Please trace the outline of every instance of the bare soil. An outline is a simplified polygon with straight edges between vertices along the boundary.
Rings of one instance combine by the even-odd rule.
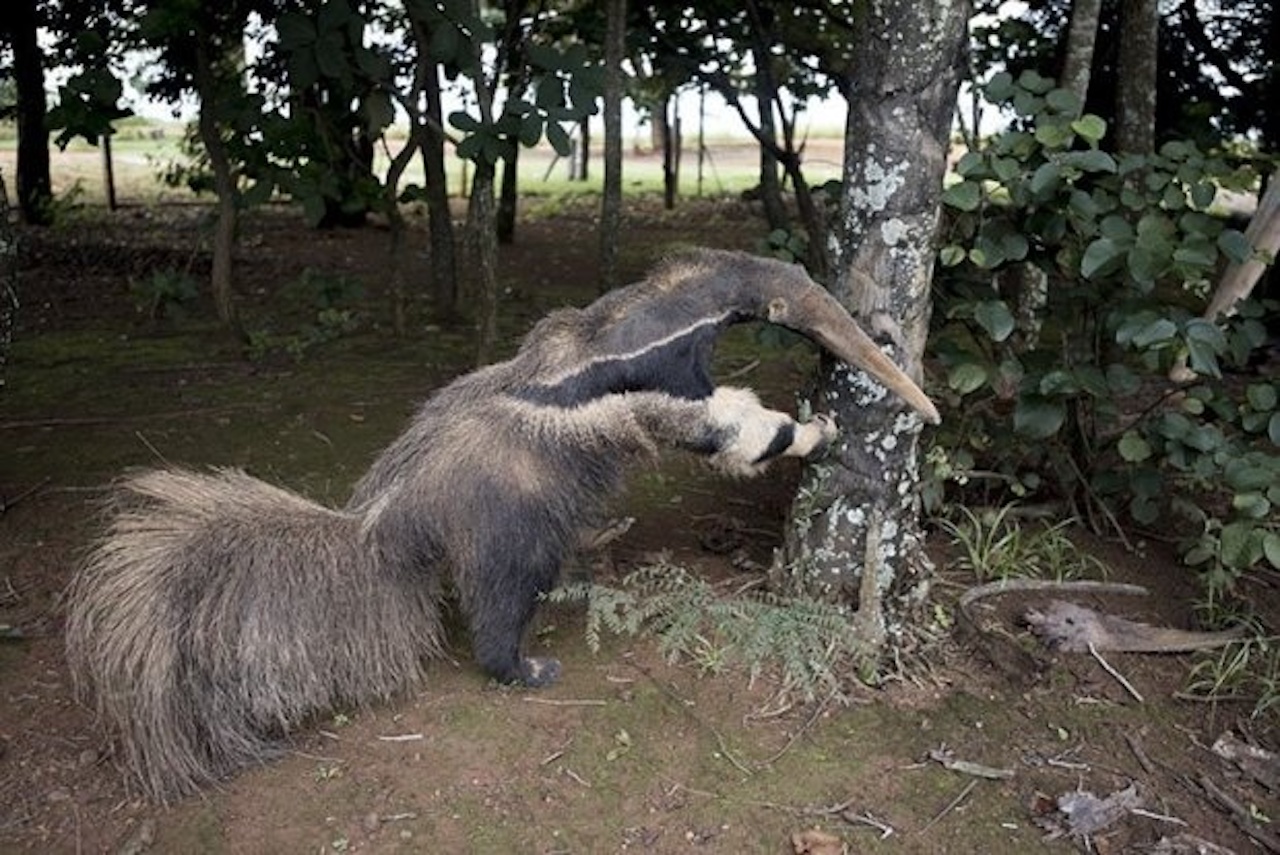
[[[1089,654],[1047,654],[1019,627],[1018,616],[1047,597],[1005,595],[980,607],[981,624],[1048,663],[1040,677],[1000,666],[999,646],[941,636],[881,686],[857,689],[854,704],[775,705],[771,678],[663,661],[651,639],[607,638],[599,655],[587,652],[580,609],[547,607],[535,643],[565,663],[562,682],[541,692],[495,687],[471,665],[461,637],[426,685],[411,687],[397,703],[332,713],[292,736],[284,756],[201,796],[166,807],[147,803],[120,772],[108,741],[74,697],[62,657],[60,594],[92,532],[100,488],[125,468],[164,462],[236,466],[326,501],[339,502],[374,452],[399,431],[415,402],[468,366],[470,330],[441,320],[425,298],[414,302],[412,335],[397,341],[387,331],[386,233],[377,227],[316,233],[286,211],[257,214],[245,224],[236,267],[247,328],[301,341],[315,309],[298,305],[282,317],[283,287],[308,272],[362,283],[359,329],[296,354],[277,348],[250,360],[194,306],[181,317],[149,318],[137,310],[129,285],[162,270],[207,271],[200,207],[76,215],[55,230],[24,235],[21,320],[0,398],[0,620],[22,636],[0,642],[0,852],[530,852],[981,852],[1074,851],[1084,841],[1049,837],[1058,797],[1079,790],[1106,797],[1135,784],[1146,814],[1127,814],[1088,841],[1096,852],[1193,852],[1198,839],[1244,854],[1274,844],[1280,814],[1277,794],[1212,753],[1209,746],[1228,730],[1267,749],[1277,749],[1277,721],[1250,718],[1247,703],[1202,704],[1178,698],[1193,657],[1109,654],[1106,661],[1144,697],[1141,703]],[[732,588],[752,580],[729,559],[736,550],[765,563],[777,542],[798,470],[785,466],[752,483],[715,479],[690,460],[676,459],[637,475],[617,511],[638,521],[591,570],[607,582],[660,551]],[[515,245],[502,248],[503,329],[510,342],[551,306],[589,301],[597,290],[596,237],[590,204],[535,202],[526,207]],[[765,230],[755,210],[738,200],[682,204],[672,213],[638,202],[628,216],[621,258],[633,279],[666,250],[686,243],[750,249]],[[1137,555],[1080,532],[1078,542],[1108,563],[1111,580],[1149,585],[1149,598],[1086,597],[1083,604],[1152,623],[1190,628],[1196,581],[1156,542]],[[805,355],[758,349],[745,337],[726,344],[720,366],[783,406],[808,380]],[[946,542],[932,545],[939,572],[936,630],[949,627],[956,593],[975,581],[949,569]],[[1270,575],[1247,582],[1255,609],[1274,627],[1280,619],[1280,588]],[[416,257],[414,279],[426,283],[426,258]]]

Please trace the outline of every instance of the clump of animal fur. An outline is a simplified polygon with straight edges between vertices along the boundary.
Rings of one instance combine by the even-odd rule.
[[[442,643],[440,600],[447,580],[458,598],[478,665],[498,680],[536,686],[556,679],[559,662],[522,654],[523,639],[540,596],[553,588],[562,563],[619,485],[626,465],[668,447],[691,451],[733,474],[758,474],[776,457],[810,455],[835,438],[835,424],[823,417],[804,424],[762,406],[749,390],[715,387],[709,369],[715,338],[730,324],[758,318],[790,327],[871,374],[933,422],[938,412],[910,378],[885,357],[833,298],[794,265],[733,253],[702,251],[663,264],[644,281],[615,291],[585,308],[556,311],[532,330],[514,358],[461,377],[426,400],[404,433],[379,456],[341,511],[327,508],[232,469],[201,473],[169,468],[123,478],[109,509],[105,533],[74,580],[68,602],[68,656],[75,677],[121,745],[123,758],[151,795],[161,800],[189,793],[276,753],[279,737],[322,711],[384,699],[420,682]]]

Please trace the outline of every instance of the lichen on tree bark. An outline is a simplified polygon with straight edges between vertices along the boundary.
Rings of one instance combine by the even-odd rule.
[[[969,3],[918,4],[904,0],[873,1],[857,21],[856,52],[845,88],[850,103],[846,130],[841,217],[830,236],[837,271],[831,290],[907,373],[919,382],[930,311],[930,291],[942,182],[969,15]],[[814,409],[834,413],[843,434],[826,458],[808,468],[793,506],[786,541],[775,562],[775,575],[790,590],[838,598],[858,609],[857,626],[883,637],[871,640],[891,647],[904,639],[926,596],[932,568],[924,552],[920,522],[918,444],[922,421],[863,372],[843,365],[825,366]]]

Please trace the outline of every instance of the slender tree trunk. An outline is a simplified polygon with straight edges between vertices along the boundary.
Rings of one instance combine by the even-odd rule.
[[[429,63],[430,67],[424,77],[425,112],[422,130],[422,156],[429,223],[429,245],[432,293],[437,305],[448,314],[455,315],[460,311],[460,293],[458,285],[453,224],[449,202],[448,183],[444,159],[445,142],[442,130],[443,118],[438,64],[428,58],[424,47],[428,42],[420,36],[420,62]]]
[[[751,48],[757,71],[755,78],[755,95],[758,107],[760,136],[772,142],[773,146],[765,145],[760,146],[760,195],[769,229],[787,229],[791,226],[783,198],[776,153],[778,136],[775,121],[774,106],[778,99],[778,92],[772,71],[772,58],[768,36],[757,3],[749,1],[746,5],[751,21]]]
[[[846,129],[842,214],[834,235],[837,248],[835,294],[913,378],[921,378],[942,183],[970,10],[966,1],[938,6],[903,0],[870,0],[853,36],[855,75],[845,83],[850,105]],[[793,588],[840,598],[857,606],[856,622],[872,650],[882,653],[907,641],[931,582],[932,568],[922,548],[919,513],[917,449],[921,421],[862,372],[837,364],[824,373],[816,409],[831,411],[844,433],[827,460],[809,467],[793,507],[787,537],[774,571]]]
[[[572,180],[585,182],[589,180],[589,165],[591,146],[591,137],[589,117],[585,117],[578,122],[579,137],[579,144],[576,149],[577,153],[575,173]]]
[[[1135,154],[1149,154],[1155,152],[1155,131],[1159,13],[1157,0],[1126,0],[1121,6],[1120,38],[1123,48],[1119,53],[1118,69],[1116,146],[1120,152]]]
[[[673,209],[678,191],[680,144],[680,126],[679,115],[673,96],[663,100],[660,120],[655,110],[655,123],[660,121],[663,129],[661,135],[663,166],[664,207],[668,210]]]
[[[407,315],[408,289],[405,282],[405,257],[407,250],[407,229],[404,217],[399,206],[399,183],[409,163],[417,150],[419,134],[410,133],[408,140],[389,165],[384,185],[384,206],[389,228],[389,265],[388,276],[392,301],[392,325],[395,336],[403,337],[407,332]]]
[[[1062,71],[1060,76],[1059,85],[1075,94],[1079,100],[1082,110],[1088,93],[1096,40],[1101,12],[1102,0],[1073,0]]]
[[[238,334],[239,328],[233,289],[233,257],[237,224],[237,190],[235,173],[221,135],[221,126],[217,116],[220,94],[214,63],[206,40],[200,39],[196,51],[196,86],[200,104],[198,120],[198,133],[209,160],[217,202],[212,253],[211,289],[218,318],[227,327]]]
[[[52,222],[50,166],[42,53],[37,41],[39,20],[37,0],[15,0],[10,6],[8,28],[13,56],[13,73],[17,96],[16,114],[18,135],[16,188],[19,212],[24,222],[33,225],[46,225]]]
[[[500,190],[497,210],[496,227],[497,242],[501,245],[508,245],[514,243],[518,206],[518,189],[517,185],[519,152],[519,146],[514,146],[509,157],[503,160]]]
[[[8,193],[3,176],[0,172],[0,396],[6,389],[6,370],[19,308],[18,284],[19,274],[19,248],[17,235],[10,217],[10,206]]]
[[[492,360],[497,337],[498,292],[495,187],[496,166],[482,158],[475,162],[475,171],[469,199],[467,227],[467,241],[472,262],[477,277],[475,298],[476,326],[476,365],[484,365]]]
[[[104,188],[108,210],[115,211],[118,207],[114,174],[112,147],[112,134],[109,130],[101,136],[101,148],[103,164],[104,182]]]
[[[618,249],[622,204],[622,172],[623,148],[621,114],[623,75],[621,65],[625,49],[626,0],[608,0],[603,103],[604,134],[604,168],[600,231],[600,285],[602,293],[619,285]]]

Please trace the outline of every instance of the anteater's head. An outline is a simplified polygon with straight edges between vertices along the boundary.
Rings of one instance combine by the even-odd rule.
[[[572,405],[606,394],[653,389],[682,397],[699,398],[711,394],[710,358],[717,335],[731,324],[756,320],[774,323],[806,336],[843,361],[866,371],[932,423],[939,422],[938,410],[917,384],[877,347],[835,298],[796,265],[736,252],[699,250],[675,256],[656,267],[644,281],[611,292],[584,309],[556,314],[532,333],[525,347],[556,355],[545,361],[529,395],[549,403]]]

